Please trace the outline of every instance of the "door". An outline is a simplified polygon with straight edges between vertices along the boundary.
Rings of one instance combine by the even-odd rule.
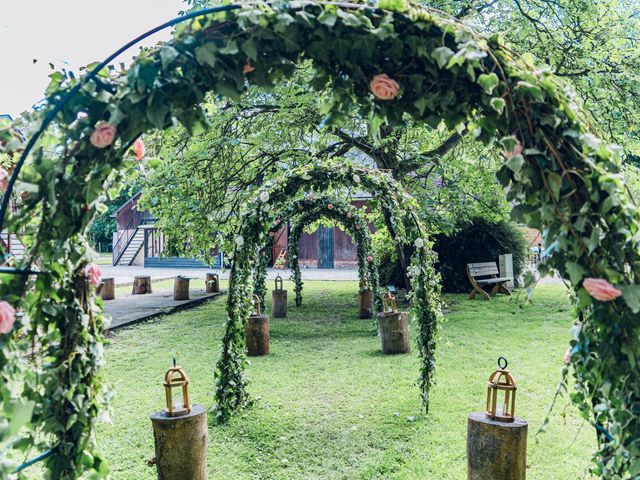
[[[334,268],[334,227],[327,227],[320,225],[318,229],[318,268],[326,269],[330,269]]]

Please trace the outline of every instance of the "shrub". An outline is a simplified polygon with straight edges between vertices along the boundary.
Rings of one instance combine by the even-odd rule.
[[[517,280],[526,266],[527,258],[527,243],[520,228],[512,222],[503,221],[493,222],[477,218],[468,222],[458,225],[454,233],[450,235],[436,235],[434,249],[438,254],[437,270],[441,273],[443,290],[447,292],[468,292],[471,288],[466,273],[466,263],[497,261],[500,254],[512,253],[513,257],[514,276]]]

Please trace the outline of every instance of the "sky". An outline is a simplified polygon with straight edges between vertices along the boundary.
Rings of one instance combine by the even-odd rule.
[[[9,114],[14,117],[42,99],[52,71],[49,62],[60,68],[74,69],[103,59],[127,42],[142,33],[176,16],[186,5],[179,0],[66,0],[0,0],[0,44],[3,48],[0,63],[0,114]],[[151,45],[169,38],[170,28],[146,40],[142,45]],[[136,46],[117,59],[128,63],[138,50]]]

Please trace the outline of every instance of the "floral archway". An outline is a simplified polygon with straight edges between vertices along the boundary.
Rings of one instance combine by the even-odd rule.
[[[503,45],[498,35],[486,37],[435,10],[398,1],[384,0],[378,6],[307,1],[228,5],[168,22],[165,27],[182,22],[171,41],[142,54],[126,72],[116,73],[102,63],[81,78],[59,72],[53,74],[49,98],[30,118],[41,129],[30,139],[10,179],[1,214],[2,227],[22,234],[28,255],[0,273],[0,288],[2,329],[0,334],[1,420],[11,427],[0,431],[0,442],[7,445],[24,438],[23,425],[52,437],[54,452],[45,463],[54,478],[74,478],[86,471],[103,478],[107,465],[96,451],[92,432],[105,395],[99,369],[103,363],[102,314],[85,270],[91,256],[83,234],[94,214],[104,208],[105,190],[118,180],[120,172],[135,161],[129,150],[140,133],[181,122],[193,131],[207,123],[198,106],[208,91],[236,99],[250,83],[267,87],[287,76],[304,57],[316,68],[312,87],[332,89],[333,99],[326,107],[326,123],[336,122],[356,111],[376,129],[382,124],[399,125],[408,114],[416,121],[453,128],[464,123],[485,143],[497,139],[507,158],[497,177],[508,191],[514,218],[544,231],[548,269],[555,269],[574,287],[576,316],[569,359],[576,387],[572,397],[586,418],[600,431],[596,473],[609,478],[625,478],[639,472],[640,376],[628,374],[637,369],[640,347],[637,318],[640,311],[640,257],[639,250],[640,212],[629,200],[619,176],[620,150],[599,140],[566,86],[528,56],[519,57]],[[27,346],[36,341],[46,362],[33,366],[23,362]],[[0,471],[6,476],[14,460],[10,450],[1,449]],[[21,143],[10,139],[1,142],[4,154],[21,154]],[[7,210],[8,200],[13,189],[23,194],[15,211]],[[36,260],[44,272],[31,273]]]
[[[294,283],[295,299],[296,306],[302,306],[302,292],[303,284],[298,255],[299,240],[305,228],[318,220],[325,218],[333,220],[342,225],[356,244],[357,252],[358,275],[361,284],[365,283],[369,285],[374,293],[378,307],[381,305],[381,297],[378,288],[378,272],[367,222],[360,215],[355,207],[339,198],[324,195],[316,197],[315,194],[291,202],[287,208],[278,214],[268,233],[267,245],[261,249],[261,256],[254,273],[254,291],[261,299],[263,306],[266,289],[266,250],[272,247],[273,240],[282,227],[286,220],[291,221],[292,225],[288,239],[289,264],[292,271],[292,279]]]
[[[255,289],[253,272],[262,265],[259,253],[275,224],[281,217],[277,212],[282,212],[294,205],[305,205],[303,200],[295,201],[303,192],[307,192],[307,204],[314,204],[315,192],[338,191],[350,188],[361,189],[371,194],[374,202],[388,210],[396,232],[396,241],[404,245],[414,245],[415,249],[410,270],[412,314],[418,327],[417,340],[421,362],[420,373],[418,381],[424,406],[428,409],[429,389],[433,381],[436,333],[440,316],[439,277],[434,271],[433,264],[435,256],[431,250],[424,225],[416,213],[419,209],[415,199],[410,195],[386,172],[370,169],[343,159],[328,161],[285,171],[281,176],[260,188],[246,204],[238,230],[228,244],[233,245],[233,252],[226,255],[231,261],[227,306],[227,319],[221,354],[216,371],[215,413],[219,422],[224,422],[236,411],[248,404],[247,381],[244,374],[245,359],[244,326],[250,313],[252,294]],[[318,216],[328,215],[332,210],[327,205],[326,211],[317,211]],[[344,207],[344,217],[350,208]]]

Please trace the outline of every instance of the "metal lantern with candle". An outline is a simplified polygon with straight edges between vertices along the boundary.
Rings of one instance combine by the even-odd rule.
[[[163,384],[165,388],[166,401],[167,407],[165,411],[167,415],[173,417],[185,415],[191,412],[191,405],[189,399],[189,379],[186,373],[181,367],[176,365],[176,360],[174,356],[173,363],[173,367],[166,372]],[[174,398],[173,389],[181,389],[182,402],[174,403]]]
[[[515,405],[516,385],[514,378],[507,369],[508,363],[505,357],[499,357],[498,362],[499,369],[492,373],[488,382],[487,393],[486,414],[491,420],[509,423],[513,422],[515,417],[514,412]]]
[[[277,275],[275,279],[275,288],[272,292],[272,317],[277,318],[285,318],[287,315],[287,291],[283,287],[283,280],[281,276]]]

